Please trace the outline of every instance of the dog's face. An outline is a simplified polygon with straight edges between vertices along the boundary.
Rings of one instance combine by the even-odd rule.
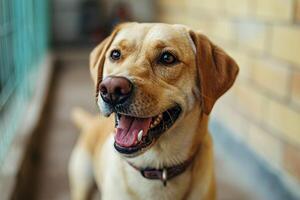
[[[95,48],[91,55],[90,65],[92,76],[96,85],[97,102],[102,113],[107,116],[112,113],[116,113],[116,125],[115,148],[121,153],[127,156],[135,156],[145,151],[153,145],[160,135],[176,127],[177,122],[181,120],[198,105],[203,113],[209,114],[215,101],[226,91],[230,88],[234,81],[238,71],[237,64],[225,52],[214,45],[203,35],[196,33],[181,25],[128,23],[118,26],[111,35]]]

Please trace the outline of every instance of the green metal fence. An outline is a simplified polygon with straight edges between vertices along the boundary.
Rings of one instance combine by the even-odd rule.
[[[26,110],[29,104],[31,98],[35,90],[35,85],[40,64],[45,56],[47,50],[48,30],[48,4],[47,0],[0,0],[0,168],[18,129],[21,121],[26,115]]]

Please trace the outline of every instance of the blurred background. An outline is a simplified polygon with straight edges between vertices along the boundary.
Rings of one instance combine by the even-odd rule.
[[[126,21],[179,23],[201,31],[223,48],[236,60],[240,67],[240,74],[235,85],[215,106],[211,119],[210,128],[213,133],[215,145],[217,179],[218,183],[218,199],[225,200],[276,200],[300,199],[300,18],[300,0],[135,0],[0,0],[0,199],[39,199],[43,200],[70,199],[67,174],[67,165],[70,154],[78,136],[78,131],[70,121],[70,112],[73,107],[80,106],[96,114],[97,110],[94,100],[94,90],[88,69],[88,56],[93,47],[109,34],[116,24]],[[94,199],[98,197],[96,192]]]

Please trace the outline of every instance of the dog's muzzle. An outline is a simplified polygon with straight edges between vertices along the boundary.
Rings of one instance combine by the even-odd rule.
[[[114,145],[116,150],[123,155],[129,157],[133,157],[138,155],[150,148],[163,132],[165,132],[175,123],[182,111],[181,106],[175,103],[162,112],[151,116],[143,116],[138,112],[136,112],[136,108],[132,102],[132,98],[134,98],[133,85],[131,81],[124,77],[113,76],[109,76],[102,81],[99,86],[99,90],[102,102],[102,113],[107,116],[114,112],[115,114],[115,122],[116,132]],[[101,108],[101,103],[98,102],[98,103]]]

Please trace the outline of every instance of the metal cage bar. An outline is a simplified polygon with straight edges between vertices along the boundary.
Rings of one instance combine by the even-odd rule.
[[[35,82],[39,70],[40,62],[42,62],[47,50],[48,38],[48,1],[46,0],[0,0],[0,167],[16,134],[18,128],[27,108],[36,87]]]

